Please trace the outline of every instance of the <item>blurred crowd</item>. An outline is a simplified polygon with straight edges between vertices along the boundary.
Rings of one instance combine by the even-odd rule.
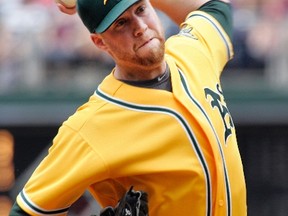
[[[73,79],[75,67],[79,72],[79,66],[98,64],[107,67],[112,66],[111,59],[92,45],[88,32],[77,16],[70,16],[59,12],[53,0],[18,0],[8,1],[0,0],[0,94],[19,89],[35,89],[48,86],[53,82]],[[228,67],[244,69],[248,71],[259,71],[273,83],[284,86],[288,78],[287,72],[288,66],[288,0],[232,0],[234,11],[234,24],[235,28],[233,41],[235,48],[235,57]],[[177,31],[177,27],[166,17],[161,14],[167,33],[167,37]],[[90,75],[98,71],[89,71]],[[86,81],[91,80],[88,75]]]
[[[235,59],[231,62],[238,68],[250,68],[261,69],[257,71],[262,71],[269,84],[276,87],[287,87],[288,79],[288,0],[232,0],[234,9],[234,19],[235,33],[234,31]]]

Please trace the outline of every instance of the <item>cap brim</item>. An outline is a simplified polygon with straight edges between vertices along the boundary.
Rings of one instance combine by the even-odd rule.
[[[118,17],[120,16],[129,8],[135,3],[139,1],[140,0],[123,0],[118,3],[118,4],[114,6],[111,10],[105,17],[95,30],[96,33],[101,33],[107,30]]]

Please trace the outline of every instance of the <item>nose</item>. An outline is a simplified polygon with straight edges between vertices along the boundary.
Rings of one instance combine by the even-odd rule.
[[[135,17],[133,24],[134,29],[133,32],[134,36],[137,37],[142,36],[145,31],[146,31],[148,26],[147,25],[145,21],[141,18],[139,17]]]

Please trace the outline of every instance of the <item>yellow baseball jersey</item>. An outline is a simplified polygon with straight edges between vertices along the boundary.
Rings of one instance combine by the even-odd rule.
[[[80,107],[60,128],[47,157],[41,163],[17,198],[18,205],[31,215],[65,215],[73,203],[88,189],[98,202],[104,207],[108,205],[114,206],[124,193],[132,184],[135,190],[145,190],[149,197],[149,216],[176,216],[180,215],[191,216],[246,216],[246,191],[242,164],[237,145],[235,130],[233,122],[225,102],[220,83],[220,76],[224,66],[233,55],[232,45],[230,39],[217,20],[205,12],[195,11],[190,14],[182,25],[179,34],[167,39],[165,58],[171,74],[172,92],[157,89],[142,88],[126,84],[114,78],[113,72],[104,79],[87,103]]]

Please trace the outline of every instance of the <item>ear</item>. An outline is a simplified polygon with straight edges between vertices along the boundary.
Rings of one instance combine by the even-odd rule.
[[[107,51],[107,47],[103,40],[103,38],[98,34],[92,34],[90,35],[91,39],[96,46],[100,49],[104,51]]]

